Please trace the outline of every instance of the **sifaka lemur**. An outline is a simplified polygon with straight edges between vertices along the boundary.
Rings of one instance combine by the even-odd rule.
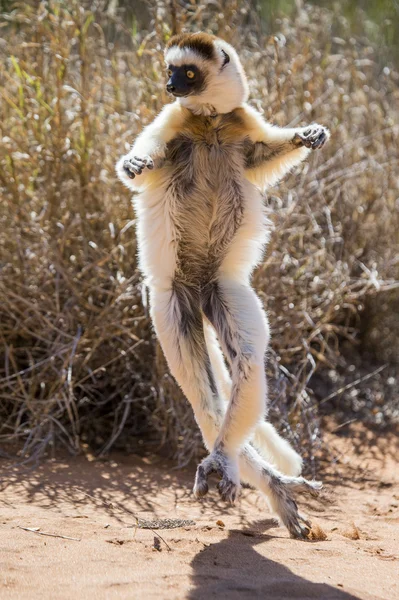
[[[165,50],[165,60],[169,79],[166,88],[175,98],[136,139],[131,150],[118,161],[116,168],[119,178],[130,189],[139,193],[134,196],[140,266],[149,289],[152,321],[172,373],[191,404],[209,454],[198,466],[194,486],[194,494],[200,498],[208,492],[208,476],[215,472],[219,477],[218,489],[223,499],[234,503],[240,488],[240,481],[247,482],[265,494],[272,510],[278,515],[293,537],[306,538],[311,524],[299,514],[293,495],[300,491],[316,495],[322,484],[301,478],[302,459],[265,419],[267,412],[267,386],[264,360],[269,341],[269,329],[266,315],[250,283],[252,270],[261,261],[271,226],[265,215],[262,193],[307,157],[311,150],[321,148],[330,135],[325,127],[315,124],[302,128],[280,128],[265,122],[260,113],[247,104],[248,88],[246,77],[236,51],[225,41],[204,33],[182,34],[170,38]]]

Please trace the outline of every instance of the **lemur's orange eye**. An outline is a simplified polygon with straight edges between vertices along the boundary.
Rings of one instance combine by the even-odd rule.
[[[193,79],[195,77],[195,73],[191,70],[188,70],[186,73],[186,74],[189,79]]]
[[[172,71],[173,70],[169,69],[167,71],[168,76],[171,77],[172,75]]]

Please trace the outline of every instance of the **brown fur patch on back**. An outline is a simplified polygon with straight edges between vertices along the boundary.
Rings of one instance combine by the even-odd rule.
[[[203,58],[210,60],[215,59],[215,51],[214,44],[215,36],[202,32],[197,33],[183,33],[172,36],[166,45],[166,51],[172,47],[188,48],[198,53]]]

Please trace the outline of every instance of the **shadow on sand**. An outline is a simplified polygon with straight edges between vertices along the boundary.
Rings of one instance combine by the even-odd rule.
[[[256,551],[255,546],[273,537],[261,532],[275,526],[275,521],[260,521],[252,525],[250,530],[230,530],[227,538],[206,548],[195,556],[191,563],[194,588],[187,597],[191,600],[207,600],[211,598],[225,598],[229,600],[240,600],[244,598],[263,598],[269,600],[286,600],[290,599],[301,600],[317,599],[322,600],[359,600],[358,597],[324,583],[314,583],[293,573],[290,569],[283,565],[261,555]],[[304,543],[300,542],[286,540],[287,543]],[[253,527],[257,528],[255,533]]]

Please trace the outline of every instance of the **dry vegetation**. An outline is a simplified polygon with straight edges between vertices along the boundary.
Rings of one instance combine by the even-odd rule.
[[[340,387],[349,371],[351,381],[381,365],[398,359],[398,320],[393,308],[398,306],[398,211],[399,73],[380,61],[378,51],[361,36],[351,37],[345,19],[324,9],[306,6],[289,19],[276,20],[272,35],[264,34],[255,9],[236,2],[193,4],[152,2],[148,20],[112,10],[99,0],[94,7],[75,1],[52,0],[28,3],[11,2],[0,23],[0,187],[1,191],[0,288],[0,435],[4,450],[31,458],[62,444],[76,452],[87,448],[103,454],[115,443],[127,448],[143,443],[168,449],[181,464],[200,451],[201,443],[190,409],[169,375],[148,319],[146,293],[137,270],[134,216],[127,191],[115,180],[114,162],[166,101],[161,47],[175,26],[213,31],[235,44],[242,56],[251,84],[251,102],[275,123],[297,125],[315,121],[328,125],[333,133],[330,144],[267,198],[276,228],[264,263],[255,275],[255,284],[269,312],[274,337],[268,366],[272,397],[272,417],[295,444],[303,443],[310,458],[320,441],[318,401]],[[389,392],[396,382],[388,367],[376,375],[362,397],[352,395],[350,410],[387,417]],[[367,339],[367,369],[359,357],[364,348]]]

